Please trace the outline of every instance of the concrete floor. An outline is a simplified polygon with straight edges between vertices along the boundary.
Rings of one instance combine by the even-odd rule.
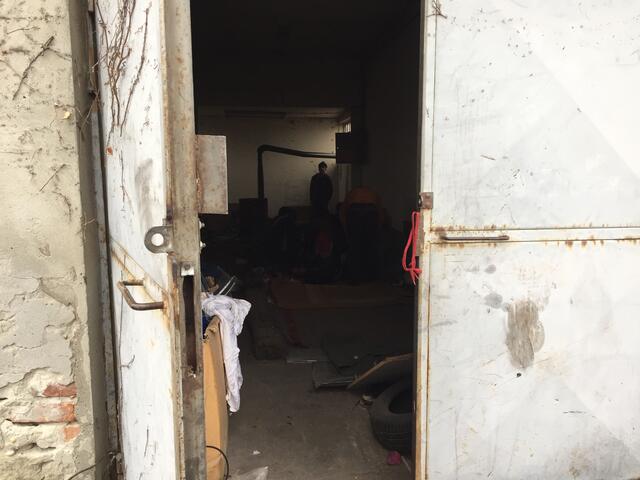
[[[412,477],[405,465],[390,466],[386,464],[387,453],[376,441],[371,432],[367,409],[358,405],[359,396],[340,390],[314,390],[311,377],[311,366],[286,364],[284,360],[274,361],[258,361],[246,354],[250,349],[245,346],[242,357],[242,367],[244,382],[241,393],[241,410],[230,418],[228,454],[232,475],[240,474],[262,466],[269,466],[269,480],[408,480]]]

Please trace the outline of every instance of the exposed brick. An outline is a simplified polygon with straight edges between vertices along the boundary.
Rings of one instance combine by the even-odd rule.
[[[76,421],[75,410],[75,404],[70,402],[64,402],[49,403],[45,404],[41,403],[31,405],[24,409],[14,409],[8,417],[10,421],[17,424],[34,423],[68,423]]]
[[[57,383],[55,384],[49,384],[43,392],[43,396],[48,397],[76,397],[77,393],[77,388],[74,382],[73,384],[66,385],[57,384]]]
[[[64,439],[66,442],[70,441],[74,439],[79,435],[80,431],[80,426],[77,424],[71,424],[73,425],[68,425],[64,427]]]

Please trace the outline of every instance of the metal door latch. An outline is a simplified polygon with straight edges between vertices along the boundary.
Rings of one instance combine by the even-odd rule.
[[[500,242],[509,241],[510,239],[509,235],[504,234],[500,235],[488,236],[461,236],[449,235],[445,233],[441,233],[439,236],[440,240],[447,242]]]
[[[126,280],[117,282],[117,286],[128,306],[132,309],[137,311],[158,310],[162,310],[164,307],[164,301],[138,302],[132,296],[128,288],[129,286],[144,287],[144,283],[143,280],[136,279],[134,280]]]

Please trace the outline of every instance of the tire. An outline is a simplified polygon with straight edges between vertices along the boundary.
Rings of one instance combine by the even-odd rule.
[[[382,392],[374,401],[370,413],[371,424],[374,435],[381,445],[387,449],[407,454],[411,452],[412,444],[413,418],[413,395],[412,382],[407,379],[394,384]]]

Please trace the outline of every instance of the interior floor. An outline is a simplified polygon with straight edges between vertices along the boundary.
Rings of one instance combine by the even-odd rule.
[[[372,435],[367,408],[360,403],[360,396],[341,389],[314,390],[311,378],[311,365],[288,364],[283,360],[262,361],[254,358],[246,335],[242,335],[242,368],[244,380],[242,390],[240,411],[230,417],[228,455],[231,475],[238,475],[263,466],[269,466],[269,479],[284,480],[312,479],[317,480],[403,480],[412,478],[405,462],[393,466],[387,465],[387,452]]]

